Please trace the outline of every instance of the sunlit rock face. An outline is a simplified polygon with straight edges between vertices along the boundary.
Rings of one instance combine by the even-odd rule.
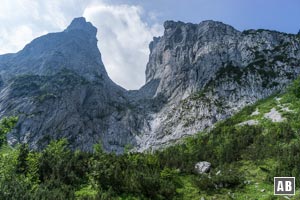
[[[214,123],[230,116],[245,106],[282,90],[300,73],[300,36],[265,30],[249,30],[241,32],[228,25],[213,21],[204,21],[198,24],[168,21],[164,24],[165,32],[162,37],[154,38],[150,45],[150,55],[146,70],[146,83],[140,90],[128,91],[118,86],[108,77],[98,49],[96,35],[97,29],[83,18],[75,18],[64,32],[47,34],[34,40],[18,53],[0,56],[0,116],[19,115],[18,125],[8,136],[9,144],[28,143],[31,148],[41,149],[53,139],[67,138],[72,149],[92,150],[94,144],[100,142],[107,151],[123,152],[125,146],[129,145],[139,151],[159,148],[173,143],[184,137],[212,127]]]

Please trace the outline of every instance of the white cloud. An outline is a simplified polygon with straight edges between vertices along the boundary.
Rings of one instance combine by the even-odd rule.
[[[150,25],[142,21],[141,16],[143,13],[143,9],[137,6],[121,5],[94,4],[87,7],[84,12],[84,17],[98,27],[99,46],[102,54],[102,58],[110,77],[118,84],[128,89],[137,89],[145,83],[145,67],[148,60],[149,53],[148,46],[153,37],[161,34],[162,27],[156,24],[150,26]]]
[[[84,16],[95,25],[98,29],[99,46],[102,54],[102,58],[109,74],[113,81],[128,89],[136,89],[144,84],[144,74],[146,63],[148,59],[148,45],[153,36],[161,35],[161,26],[155,24],[151,26],[141,20],[142,15],[145,14],[142,8],[137,6],[123,5],[111,5],[100,0],[59,0],[43,1],[21,0],[2,0],[0,8],[0,22],[1,26],[0,33],[0,54],[15,52],[21,49],[28,43],[35,38],[49,32],[63,31],[74,17]],[[149,16],[156,17],[151,13],[145,13]]]
[[[0,42],[0,46],[1,46],[0,51],[1,55],[3,53],[11,52],[9,51],[14,51],[26,45],[26,43],[34,38],[34,35],[32,29],[27,26],[23,25],[22,25],[11,28],[10,30],[1,30],[0,32],[2,39]]]
[[[63,30],[70,22],[74,16],[81,16],[85,8],[91,0],[86,1],[82,0],[61,0],[43,1],[21,0],[2,0],[0,8],[0,22],[1,26],[0,33],[0,53],[16,52],[22,48],[33,39],[46,33],[50,32]]]

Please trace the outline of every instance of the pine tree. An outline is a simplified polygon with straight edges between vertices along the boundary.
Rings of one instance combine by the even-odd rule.
[[[24,144],[23,144],[20,146],[19,153],[17,161],[19,162],[17,162],[16,171],[17,173],[21,173],[26,174],[27,170],[28,170],[28,166],[27,159],[29,153],[29,149],[28,145]]]

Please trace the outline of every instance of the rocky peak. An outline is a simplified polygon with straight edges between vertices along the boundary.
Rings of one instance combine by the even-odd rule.
[[[233,63],[234,66],[243,67],[247,67],[253,60],[265,57],[270,57],[275,54],[258,56],[260,51],[270,51],[273,49],[279,49],[281,42],[289,44],[289,37],[283,34],[277,33],[273,31],[261,31],[259,30],[248,33],[247,31],[241,32],[235,29],[231,26],[217,21],[208,20],[197,24],[169,21],[164,22],[165,31],[163,36],[155,39],[150,46],[150,52],[149,61],[146,68],[146,83],[159,80],[155,96],[163,94],[168,98],[181,100],[188,96],[194,92],[200,90],[213,79],[217,72],[228,63]],[[286,53],[289,51],[294,54],[290,48]]]
[[[18,74],[52,75],[54,75],[62,70],[68,69],[76,73],[90,81],[98,81],[100,77],[107,79],[109,79],[101,59],[101,55],[98,49],[96,36],[97,30],[90,22],[86,22],[85,18],[81,17],[82,18],[75,18],[68,27],[62,32],[48,34],[40,37],[34,40],[18,53],[8,56],[7,62],[0,64],[1,74],[4,79],[8,80],[12,77]]]
[[[78,17],[80,18],[75,18],[67,28],[66,30],[65,28],[65,32],[68,32],[74,30],[81,30],[89,33],[94,36],[96,36],[97,30],[97,28],[93,26],[89,21],[88,23],[84,17]]]
[[[198,24],[189,23],[185,23],[180,21],[177,22],[173,21],[166,21],[164,24],[165,31],[164,36],[169,36],[174,34],[177,35],[183,33],[181,32],[189,31],[193,31],[197,34],[199,35],[204,34],[217,34],[215,33],[224,34],[235,34],[239,32],[231,26],[223,23],[221,22],[210,20],[205,20]]]
[[[241,33],[232,27],[223,23],[209,20],[196,24],[171,21],[166,21],[164,24],[165,31],[163,37],[155,38],[150,45],[150,56],[146,71],[146,78],[147,84],[153,80],[160,80],[160,84],[157,88],[156,96],[160,93],[164,93],[167,97],[174,96],[178,94],[185,96],[198,89],[208,82],[211,75],[220,67],[221,67],[223,62],[228,62],[228,57],[223,57],[221,58],[217,55],[227,55],[227,50],[231,44],[234,38],[238,38]],[[213,66],[207,65],[213,59],[215,64]],[[204,75],[205,79],[200,77],[200,74]],[[188,94],[184,94],[180,91],[186,91]],[[194,85],[191,88],[191,83]],[[222,46],[225,48],[218,48]],[[195,86],[192,82],[196,83]]]
[[[297,36],[268,30],[254,30],[241,32],[228,25],[219,22],[208,20],[197,24],[169,21],[164,23],[165,31],[163,36],[154,39],[150,46],[150,52],[149,61],[146,68],[146,85],[155,90],[152,94],[156,98],[163,96],[167,101],[160,103],[162,108],[156,115],[152,115],[153,122],[149,132],[150,138],[142,138],[150,148],[151,139],[154,144],[161,140],[161,144],[190,133],[194,133],[212,126],[215,122],[228,117],[244,106],[266,97],[276,91],[280,91],[300,73],[300,45]],[[153,139],[154,134],[160,139]]]
[[[176,21],[170,20],[168,20],[164,22],[164,26],[165,30],[169,29],[173,29],[179,26],[185,25],[185,23],[180,21],[174,22]]]

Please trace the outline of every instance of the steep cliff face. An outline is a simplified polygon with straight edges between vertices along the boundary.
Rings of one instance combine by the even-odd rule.
[[[130,144],[140,151],[151,148],[157,148],[210,127],[216,122],[232,115],[243,107],[282,89],[300,73],[300,36],[265,30],[250,30],[241,32],[228,25],[219,22],[207,21],[196,24],[169,21],[165,22],[165,32],[163,36],[153,40],[150,45],[150,55],[146,70],[146,83],[140,90],[127,91],[112,82],[108,76],[101,60],[101,55],[97,47],[96,28],[82,18],[76,18],[66,30],[60,33],[53,33],[37,38],[16,54],[8,54],[0,56],[0,116],[15,115],[19,116],[17,127],[8,135],[8,140],[12,145],[21,142],[29,143],[32,148],[42,148],[52,139],[67,138],[73,148],[91,150],[94,143],[101,141],[107,151],[122,152],[125,145]]]
[[[165,32],[163,36],[159,38],[154,38],[154,40],[150,45],[151,52],[146,71],[146,82],[148,83],[159,78],[160,82],[155,94],[163,93],[170,97],[181,96],[184,98],[204,87],[210,81],[215,78],[217,72],[222,68],[227,67],[230,71],[230,66],[235,67],[240,69],[248,67],[252,63],[254,68],[260,65],[263,70],[269,70],[267,68],[277,64],[276,61],[285,62],[290,59],[299,59],[299,40],[296,35],[292,35],[266,30],[252,30],[240,32],[231,27],[220,22],[208,21],[201,22],[200,24],[187,24],[180,22],[167,21],[164,25],[165,27]]]
[[[150,125],[144,131],[141,149],[154,148],[210,127],[216,122],[230,116],[245,106],[270,95],[275,92],[279,92],[300,73],[300,38],[295,35],[266,30],[250,30],[241,32],[228,25],[219,22],[205,21],[198,24],[193,24],[178,22],[168,21],[164,23],[165,31],[163,36],[155,39],[150,45],[151,52],[146,71],[146,86],[156,82],[157,87],[153,93],[154,97],[161,96],[167,99],[159,112],[151,113]]]
[[[169,97],[182,96],[183,98],[203,87],[210,79],[222,64],[227,62],[230,58],[227,56],[238,56],[234,49],[235,44],[233,39],[239,36],[241,34],[230,26],[217,22],[209,21],[205,21],[198,25],[194,24],[187,24],[180,22],[167,21],[164,25],[165,31],[163,37],[154,39],[154,40],[150,45],[151,52],[149,62],[146,71],[146,82],[148,83],[155,79],[159,79],[160,83],[155,94],[164,93]]]

